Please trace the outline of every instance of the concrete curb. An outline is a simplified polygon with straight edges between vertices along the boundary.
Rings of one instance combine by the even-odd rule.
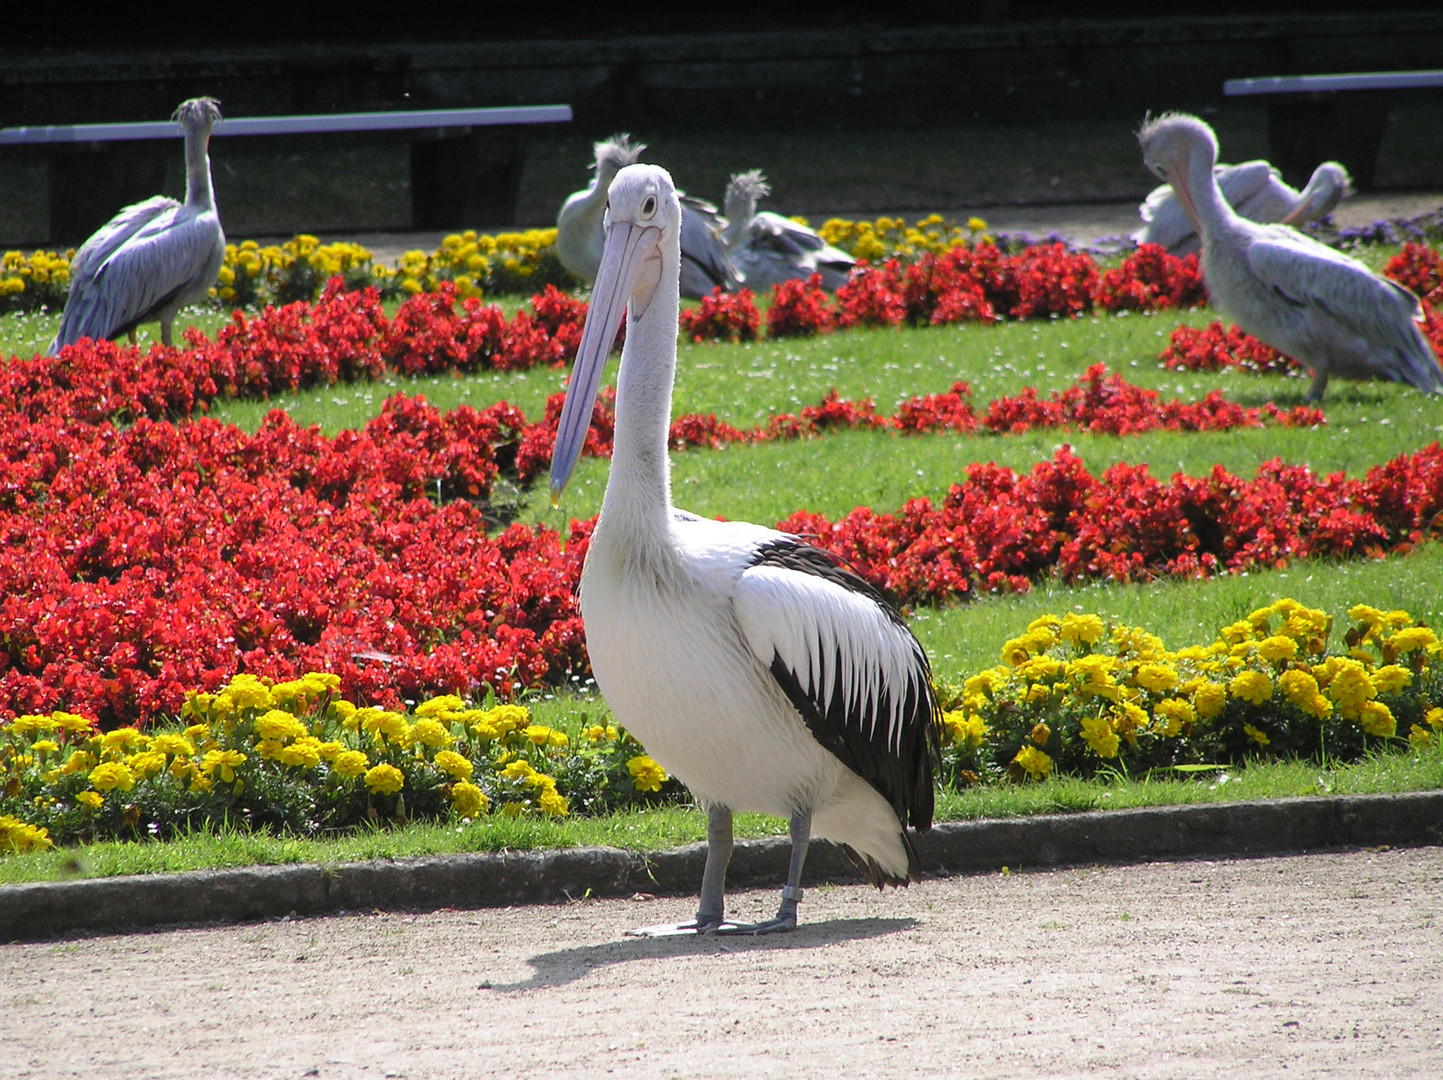
[[[556,902],[587,896],[624,896],[639,892],[685,896],[698,888],[706,848],[699,844],[646,856],[603,847],[528,854],[482,854],[343,864],[265,867],[0,886],[0,941],[29,940],[81,933],[124,932],[178,924],[227,923],[354,910],[433,910],[444,907],[474,908]],[[917,840],[925,872],[932,876],[1085,864],[1286,854],[1315,850],[1443,844],[1443,791],[1380,796],[1299,798],[1263,802],[1186,806],[942,824]],[[738,843],[727,878],[730,888],[779,885],[785,877],[790,845],[784,837]],[[862,880],[838,847],[818,843],[808,857],[808,884]]]

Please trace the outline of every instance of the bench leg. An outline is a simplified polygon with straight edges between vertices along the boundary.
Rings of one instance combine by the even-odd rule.
[[[411,150],[412,225],[419,229],[497,228],[516,225],[518,197],[525,149],[520,135],[482,129],[462,136],[412,141]]]
[[[1282,172],[1286,181],[1299,189],[1305,184],[1317,165],[1328,160],[1338,160],[1349,170],[1356,190],[1365,191],[1373,188],[1377,157],[1388,118],[1387,95],[1379,92],[1353,91],[1342,93],[1313,93],[1274,98],[1269,104],[1268,129],[1271,160]]]

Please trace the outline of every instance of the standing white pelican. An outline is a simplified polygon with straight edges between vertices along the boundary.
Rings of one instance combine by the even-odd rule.
[[[756,211],[757,201],[771,192],[759,169],[732,175],[725,194],[724,209],[727,221],[722,235],[733,261],[752,290],[766,290],[783,281],[808,278],[815,273],[822,274],[822,287],[834,291],[846,282],[855,262],[852,256],[828,243],[811,227],[769,211]]]
[[[159,320],[163,344],[173,345],[172,326],[181,307],[203,299],[216,280],[225,256],[225,240],[214,200],[207,146],[213,125],[221,117],[217,100],[202,96],[183,102],[173,114],[185,138],[186,195],[184,204],[162,195],[126,207],[82,244],[70,266],[70,291],[58,331],[47,350],[49,356],[84,337],[100,340],[128,334],[133,342],[137,325]]]
[[[1315,169],[1306,186],[1300,192],[1284,182],[1278,170],[1265,160],[1254,160],[1236,164],[1215,166],[1214,174],[1224,198],[1243,217],[1256,222],[1298,225],[1328,215],[1351,190],[1351,180],[1346,168],[1338,162],[1324,162]],[[1137,243],[1161,244],[1170,254],[1180,257],[1201,249],[1201,243],[1193,226],[1176,200],[1170,185],[1163,184],[1153,190],[1139,208],[1144,225],[1132,234]]]
[[[604,222],[609,186],[619,170],[637,161],[646,144],[632,143],[626,133],[595,143],[595,178],[591,186],[567,197],[558,213],[556,246],[558,257],[569,273],[590,284],[597,275],[604,244]],[[733,292],[743,281],[720,236],[724,224],[713,204],[678,194],[682,206],[680,295],[696,300],[709,294],[718,286]]]
[[[656,166],[633,165],[622,170],[611,184],[605,248],[559,425],[551,473],[552,502],[558,502],[583,446],[606,357],[626,311],[627,330],[617,383],[615,437],[611,473],[582,574],[580,601],[592,671],[614,714],[658,762],[683,781],[708,812],[708,853],[696,920],[638,933],[703,932],[764,933],[794,928],[804,859],[812,834],[845,844],[878,887],[920,880],[919,861],[905,827],[930,828],[933,810],[932,759],[938,753],[940,715],[925,654],[896,611],[864,580],[796,537],[752,524],[703,519],[671,507],[667,436],[677,349],[681,207],[668,172]],[[770,921],[740,926],[724,920],[724,879],[732,847],[732,811],[755,811],[789,818],[793,853],[778,915]]]
[[[1139,134],[1145,164],[1170,184],[1183,210],[1202,239],[1201,269],[1210,300],[1248,333],[1309,367],[1314,375],[1306,400],[1320,401],[1330,377],[1406,381],[1426,393],[1443,393],[1443,369],[1416,322],[1422,318],[1419,298],[1407,288],[1377,274],[1363,264],[1282,224],[1257,224],[1239,216],[1222,196],[1213,172],[1219,147],[1211,127],[1192,115],[1170,113],[1145,123]]]

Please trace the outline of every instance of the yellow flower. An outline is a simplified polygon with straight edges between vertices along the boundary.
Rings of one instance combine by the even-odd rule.
[[[1268,746],[1271,740],[1265,733],[1251,724],[1244,724],[1244,732],[1261,748]]]
[[[451,741],[450,733],[444,724],[435,719],[427,717],[417,721],[412,730],[414,741],[426,746],[436,748],[444,746]]]
[[[1413,747],[1418,748],[1431,744],[1434,735],[1428,729],[1414,723],[1411,728],[1408,735],[1408,740]]]
[[[1275,635],[1265,639],[1257,645],[1258,654],[1266,661],[1273,663],[1286,659],[1291,659],[1297,655],[1297,642],[1288,637]]]
[[[668,779],[668,775],[660,765],[647,755],[639,755],[630,759],[627,763],[628,770],[632,778],[633,786],[639,791],[659,791],[661,786]]]
[[[466,781],[472,777],[474,769],[472,762],[460,754],[450,750],[442,750],[435,755],[435,763],[437,768],[457,780]]]
[[[269,688],[258,678],[250,674],[242,673],[233,677],[229,685],[217,696],[226,698],[236,710],[251,708],[270,708],[273,703]]]
[[[973,232],[984,232],[988,227],[987,222],[983,219],[977,216],[971,216],[967,222],[967,228]]]
[[[530,719],[529,711],[523,706],[507,704],[495,707],[487,712],[485,721],[500,735],[504,735],[510,732],[523,729],[529,725]]]
[[[1430,648],[1438,644],[1438,640],[1434,632],[1429,627],[1413,627],[1400,630],[1387,640],[1395,655],[1404,655],[1415,650]]]
[[[196,753],[193,741],[182,734],[171,732],[157,734],[153,739],[151,746],[152,750],[170,757],[190,757]]]
[[[1327,671],[1326,675],[1315,668],[1320,682],[1325,680],[1328,697],[1350,718],[1356,718],[1361,704],[1377,696],[1377,691],[1364,665],[1354,658],[1344,657],[1331,657],[1320,667]]]
[[[54,846],[48,835],[48,830],[42,827],[37,828],[11,815],[0,815],[0,852],[24,852],[34,850],[47,850]]]
[[[1271,698],[1273,691],[1273,685],[1267,674],[1253,670],[1245,670],[1233,678],[1229,685],[1229,690],[1233,696],[1257,705],[1261,704]]]
[[[1227,699],[1227,687],[1220,683],[1205,681],[1193,692],[1193,703],[1199,718],[1205,720],[1213,718],[1224,709]]]
[[[126,752],[133,746],[143,746],[148,743],[148,739],[134,728],[122,727],[102,734],[98,739],[102,752]]]
[[[1147,662],[1139,665],[1134,676],[1134,682],[1139,686],[1150,691],[1161,693],[1170,691],[1175,688],[1178,682],[1178,675],[1169,665],[1155,662]]]
[[[404,776],[399,769],[391,765],[383,763],[372,767],[365,773],[365,784],[371,792],[385,796],[394,794],[404,786]]]
[[[463,780],[452,785],[450,796],[452,808],[458,816],[465,818],[474,818],[487,809],[490,801],[478,786]]]
[[[260,739],[279,741],[300,738],[308,733],[306,726],[296,717],[290,713],[277,709],[272,709],[255,720],[255,733]]]
[[[1116,757],[1120,746],[1120,740],[1107,715],[1084,717],[1081,722],[1081,730],[1083,737],[1098,756],[1105,759]]]
[[[369,765],[368,757],[364,752],[357,750],[346,750],[336,755],[334,763],[334,770],[340,776],[350,779],[360,776],[365,773]]]
[[[1428,710],[1424,718],[1426,723],[1437,730],[1443,730],[1443,708],[1434,707]]]
[[[275,756],[285,766],[303,768],[314,768],[320,764],[322,743],[312,736],[306,736],[283,748]]]
[[[91,785],[99,791],[130,790],[134,787],[135,778],[130,769],[125,764],[118,762],[104,762],[92,769],[88,778]]]
[[[131,756],[126,763],[137,779],[145,779],[164,770],[167,762],[166,755],[152,750],[147,750]]]
[[[549,789],[542,792],[538,799],[538,804],[542,811],[549,816],[566,816],[569,812],[569,806],[566,799],[553,789]]]
[[[1027,775],[1035,779],[1043,779],[1049,774],[1053,766],[1052,758],[1034,745],[1024,744],[1012,761]]]
[[[235,780],[234,768],[244,763],[248,756],[241,752],[233,750],[212,750],[207,752],[202,761],[201,767],[206,776],[218,771],[222,782],[231,783]]]
[[[1161,734],[1168,737],[1177,737],[1187,725],[1191,725],[1196,719],[1195,707],[1185,699],[1173,697],[1160,701],[1154,709],[1154,714],[1158,722],[1158,729]]]
[[[96,791],[91,791],[87,790],[77,794],[76,798],[77,802],[88,809],[92,812],[98,811],[103,805],[104,801],[104,797]]]
[[[1105,630],[1102,620],[1095,614],[1077,615],[1070,614],[1063,617],[1059,629],[1059,633],[1063,641],[1071,645],[1091,647],[1103,637]]]
[[[1396,735],[1396,720],[1386,704],[1373,700],[1365,700],[1359,706],[1357,720],[1367,734],[1380,737],[1391,737]]]
[[[1375,670],[1371,675],[1371,680],[1376,691],[1381,694],[1395,693],[1408,686],[1412,680],[1412,672],[1398,664],[1389,664]]]
[[[447,713],[462,711],[466,708],[461,698],[455,695],[443,695],[428,700],[415,708],[414,712],[417,717],[439,717]]]
[[[1287,701],[1305,712],[1320,719],[1325,718],[1333,713],[1332,705],[1321,693],[1315,678],[1306,671],[1297,668],[1293,668],[1284,672],[1279,678],[1278,685]]]

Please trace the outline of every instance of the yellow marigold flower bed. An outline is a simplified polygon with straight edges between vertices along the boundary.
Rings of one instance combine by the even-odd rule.
[[[468,702],[458,695],[440,695],[403,712],[341,700],[335,675],[313,673],[281,682],[240,674],[215,692],[192,693],[174,722],[146,731],[124,727],[101,733],[89,718],[63,711],[0,720],[0,851],[18,851],[94,837],[166,835],[201,823],[223,821],[304,833],[395,821],[605,812],[681,790],[658,763],[612,722],[581,719],[573,730],[540,723],[524,703]],[[1111,623],[1097,615],[1042,616],[1005,641],[996,665],[940,685],[944,780],[1028,782],[1060,772],[1075,775],[1234,763],[1261,756],[1356,758],[1377,745],[1434,746],[1443,734],[1440,641],[1406,614],[1357,605],[1339,641],[1327,615],[1284,598],[1218,630],[1215,640],[1173,648],[1143,628]]]
[[[1326,614],[1284,598],[1222,628],[1214,641],[1173,649],[1142,628],[1108,624],[1097,615],[1043,616],[1003,645],[1000,665],[943,689],[945,754],[955,775],[1023,779],[1045,776],[1051,767],[1080,776],[1113,769],[1131,772],[1184,765],[1233,763],[1257,755],[1352,759],[1378,740],[1406,740],[1414,746],[1426,745],[1443,729],[1438,638],[1404,612],[1384,612],[1361,604],[1348,611],[1354,624],[1330,648],[1331,620]]]

